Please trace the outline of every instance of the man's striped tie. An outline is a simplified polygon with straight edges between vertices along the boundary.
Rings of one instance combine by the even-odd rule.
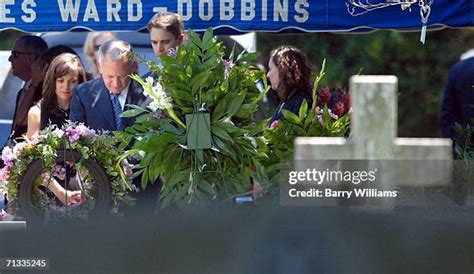
[[[122,108],[119,101],[118,96],[120,95],[116,94],[111,94],[111,99],[114,113],[116,129],[118,130],[122,130],[121,117],[122,112]]]

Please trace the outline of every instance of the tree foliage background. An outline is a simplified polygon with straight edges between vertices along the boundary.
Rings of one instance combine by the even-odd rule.
[[[458,61],[461,54],[474,46],[474,37],[472,29],[445,29],[437,31],[428,32],[425,46],[419,42],[420,32],[411,33],[390,31],[379,31],[367,34],[340,34],[324,33],[284,35],[278,34],[258,34],[258,50],[262,64],[267,66],[269,52],[274,48],[281,45],[292,45],[297,47],[307,54],[317,71],[323,59],[327,59],[325,76],[322,83],[334,87],[348,87],[349,78],[354,74],[377,75],[395,75],[399,78],[398,117],[398,135],[413,137],[440,137],[439,115],[444,89],[448,76],[449,68]]]
[[[474,28],[446,29],[428,32],[425,46],[419,42],[420,32],[412,32],[378,31],[373,33],[353,34],[348,33],[338,34],[329,33],[295,34],[274,34],[258,33],[258,44],[259,61],[267,68],[268,54],[274,48],[281,45],[294,45],[307,54],[317,71],[323,59],[327,58],[326,73],[322,83],[334,87],[347,87],[350,76],[360,73],[365,74],[395,75],[399,78],[398,119],[398,135],[410,137],[441,137],[439,122],[439,112],[450,67],[458,61],[461,54],[474,46]],[[1,31],[0,36],[0,50],[10,50],[14,40],[22,34],[17,31]]]

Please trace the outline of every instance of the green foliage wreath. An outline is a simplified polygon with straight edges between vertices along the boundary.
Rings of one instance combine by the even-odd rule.
[[[170,56],[160,57],[161,66],[148,62],[153,72],[158,76],[154,79],[142,79],[137,76],[132,77],[143,85],[146,94],[153,98],[153,103],[149,106],[152,110],[135,107],[122,115],[127,116],[137,116],[136,123],[120,134],[124,141],[122,145],[124,147],[134,140],[132,149],[124,157],[134,154],[139,154],[143,157],[137,168],[137,173],[142,175],[142,188],[161,177],[164,182],[161,192],[161,207],[195,205],[208,205],[213,201],[224,201],[235,195],[246,193],[250,186],[251,178],[264,178],[264,170],[259,160],[267,156],[258,150],[259,145],[264,145],[262,139],[255,136],[264,128],[265,123],[255,124],[252,117],[266,93],[256,89],[256,81],[263,81],[266,86],[265,74],[248,63],[256,56],[252,54],[243,54],[235,58],[232,53],[228,60],[224,60],[224,47],[214,38],[212,30],[207,30],[201,39],[195,32],[189,31],[189,42]],[[192,119],[200,114],[204,115],[208,114],[210,137],[208,141],[203,133],[207,127],[205,118],[197,131],[191,129]],[[194,139],[211,142],[209,147],[192,149],[189,142]]]

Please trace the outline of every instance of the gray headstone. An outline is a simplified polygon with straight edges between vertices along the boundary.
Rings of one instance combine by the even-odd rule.
[[[400,186],[413,186],[420,187],[446,185],[451,181],[452,161],[452,143],[451,139],[433,138],[397,138],[397,78],[393,76],[353,76],[350,80],[351,100],[352,104],[351,125],[351,135],[348,139],[342,138],[312,137],[295,138],[295,170],[306,169],[307,161],[301,160],[367,160],[370,168],[372,159],[378,165],[383,165],[383,172],[377,177],[377,186],[382,190],[390,190]]]

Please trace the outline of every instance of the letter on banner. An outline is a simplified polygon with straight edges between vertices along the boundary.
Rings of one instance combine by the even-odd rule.
[[[283,22],[288,22],[288,0],[283,0],[283,6],[280,2],[280,0],[274,0],[274,21],[277,22],[279,21],[279,17],[281,18]]]
[[[129,0],[128,3],[128,21],[133,22],[140,21],[143,15],[142,12],[142,1],[140,0]],[[134,15],[134,6],[136,6],[137,15]]]
[[[178,13],[183,19],[183,21],[187,21],[191,19],[192,15],[192,1],[190,0],[178,0],[178,6],[177,11],[178,9]],[[185,4],[186,6],[186,13],[184,12],[183,7]]]
[[[14,0],[7,0],[3,1],[0,1],[0,22],[3,23],[13,23],[15,22],[15,18],[9,18],[6,16],[10,14],[10,9],[9,9],[5,6],[14,4]]]
[[[67,0],[66,5],[64,5],[63,0],[58,0],[58,6],[60,10],[62,21],[65,22],[69,21],[69,17],[71,17],[71,21],[76,22],[77,22],[79,11],[80,4],[80,0],[79,0],[79,4],[77,0],[75,2],[75,4],[73,4],[72,0]]]
[[[295,4],[295,10],[298,15],[295,14],[294,18],[296,22],[301,23],[303,23],[307,21],[309,17],[309,12],[304,8],[309,8],[309,3],[305,0],[297,0]]]
[[[241,5],[241,20],[245,21],[249,21],[254,19],[255,17],[255,0],[242,0]]]
[[[115,21],[120,22],[121,20],[119,14],[119,12],[121,8],[121,4],[119,0],[107,0],[107,20],[108,22],[112,21],[112,14],[113,16]]]
[[[25,14],[26,15],[22,15],[21,17],[24,22],[29,23],[35,21],[36,17],[36,13],[33,8],[34,7],[36,7],[36,4],[34,0],[24,0],[22,4],[22,9]],[[30,6],[32,7],[27,7]]]
[[[98,13],[95,2],[94,0],[88,0],[88,2],[85,11],[83,21],[86,22],[91,19],[92,19],[96,22],[100,21]]]
[[[200,0],[199,3],[199,17],[204,21],[208,21],[212,19],[213,15],[213,0]],[[207,3],[207,8],[208,12],[206,15],[204,10]]]
[[[267,0],[262,0],[262,21],[267,21],[267,11],[268,9],[267,4]]]
[[[220,20],[231,20],[234,16],[234,0],[220,0]]]

